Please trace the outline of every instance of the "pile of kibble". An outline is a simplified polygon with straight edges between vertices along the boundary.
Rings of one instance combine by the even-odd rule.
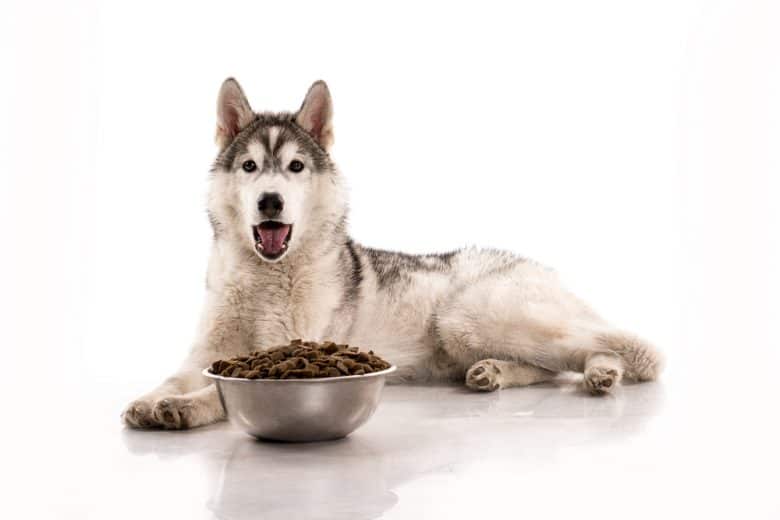
[[[375,355],[373,351],[361,352],[358,348],[327,341],[322,343],[303,341],[297,338],[288,345],[276,347],[267,350],[253,352],[248,355],[214,362],[210,368],[211,373],[228,377],[252,379],[296,379],[333,377],[353,375],[362,375],[387,369],[392,365]]]

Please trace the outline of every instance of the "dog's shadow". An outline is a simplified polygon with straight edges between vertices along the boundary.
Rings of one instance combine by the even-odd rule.
[[[663,402],[663,386],[659,383],[623,386],[614,396],[595,398],[583,393],[577,380],[561,379],[554,383],[487,394],[475,394],[453,386],[419,387],[395,387],[388,389],[376,416],[353,435],[338,441],[302,444],[258,442],[224,423],[188,432],[144,432],[124,430],[123,439],[129,451],[135,454],[155,454],[163,459],[194,454],[203,459],[212,490],[206,506],[219,518],[232,519],[254,518],[361,519],[377,518],[399,502],[395,489],[408,482],[485,459],[524,462],[554,459],[563,446],[619,442],[642,431],[646,421],[657,414]],[[511,448],[511,458],[504,454]]]

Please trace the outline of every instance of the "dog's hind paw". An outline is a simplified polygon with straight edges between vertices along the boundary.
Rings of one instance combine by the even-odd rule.
[[[594,395],[603,395],[613,390],[618,384],[620,380],[620,374],[618,370],[610,367],[593,366],[587,368],[584,375],[584,379],[585,385],[589,392]]]
[[[501,370],[493,360],[488,359],[477,362],[470,367],[466,374],[465,384],[469,389],[480,391],[495,391],[501,387]]]

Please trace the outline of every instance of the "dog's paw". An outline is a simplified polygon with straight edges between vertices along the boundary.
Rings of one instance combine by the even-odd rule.
[[[193,419],[194,407],[191,399],[171,396],[160,399],[156,402],[153,408],[152,413],[155,421],[164,428],[169,429],[185,429],[190,428],[193,423]]]
[[[159,423],[155,419],[153,415],[153,407],[154,403],[141,399],[131,402],[121,415],[123,422],[128,426],[134,428],[141,428],[141,429],[158,427]]]
[[[466,374],[465,384],[469,389],[480,391],[495,391],[501,387],[501,370],[496,362],[490,359],[479,361],[470,367]]]
[[[591,366],[586,369],[584,376],[585,385],[588,391],[594,395],[603,395],[613,390],[619,383],[621,376],[618,370],[611,367]]]

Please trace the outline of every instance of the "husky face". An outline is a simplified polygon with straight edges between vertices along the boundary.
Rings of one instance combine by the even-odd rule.
[[[321,81],[312,85],[298,113],[258,114],[253,113],[236,81],[228,78],[222,87],[218,102],[217,141],[221,149],[214,166],[208,207],[216,235],[227,229],[231,237],[252,250],[265,262],[277,262],[298,249],[319,250],[328,249],[324,242],[334,227],[343,224],[346,206],[339,176],[327,152],[332,142],[331,116],[332,110],[327,86]]]

